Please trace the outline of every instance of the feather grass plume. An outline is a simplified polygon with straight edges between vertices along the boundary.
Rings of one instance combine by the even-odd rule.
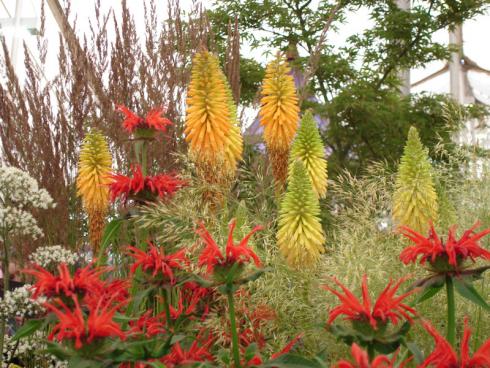
[[[237,111],[233,98],[231,89],[225,75],[221,72],[224,83],[226,94],[227,95],[231,126],[226,136],[226,140],[224,150],[224,159],[225,169],[230,179],[235,178],[238,162],[242,160],[243,148],[243,141],[238,120]]]
[[[298,268],[302,266],[311,265],[315,264],[324,250],[325,237],[322,228],[319,217],[320,213],[319,201],[314,191],[307,171],[302,161],[298,160],[293,163],[291,175],[285,195],[281,203],[279,214],[279,229],[277,235],[277,241],[280,252],[285,257],[287,262],[290,266]]]
[[[109,202],[109,192],[107,184],[110,182],[109,176],[111,169],[112,160],[108,145],[103,135],[99,132],[94,130],[87,134],[82,145],[79,161],[79,169],[77,179],[77,187],[78,195],[82,197],[83,205],[88,215],[89,221],[89,234],[92,247],[95,254],[102,238]]]
[[[287,176],[288,158],[290,146],[297,129],[299,109],[295,86],[293,78],[290,74],[290,69],[286,61],[279,55],[267,66],[265,77],[263,81],[262,90],[261,107],[259,112],[261,123],[264,127],[264,137],[272,166],[275,179],[277,183],[281,186],[285,184]]]
[[[409,131],[407,141],[398,171],[396,182],[396,187],[393,198],[393,218],[396,225],[404,225],[409,227],[418,232],[424,233],[428,231],[430,221],[436,222],[438,215],[438,204],[437,197],[431,172],[432,170],[428,155],[428,151],[421,142],[418,132],[415,127],[411,127]]]
[[[193,61],[191,82],[188,89],[187,110],[185,129],[186,140],[189,145],[190,157],[196,164],[201,174],[208,183],[219,183],[223,173],[226,147],[229,146],[230,129],[232,128],[229,98],[223,73],[220,69],[217,57],[206,51],[196,53]]]
[[[297,159],[301,160],[305,166],[307,170],[315,192],[319,198],[325,198],[327,189],[327,162],[325,158],[325,153],[323,144],[315,121],[311,112],[307,111],[302,118],[300,126],[291,148],[290,156],[289,177],[291,177],[294,163]]]

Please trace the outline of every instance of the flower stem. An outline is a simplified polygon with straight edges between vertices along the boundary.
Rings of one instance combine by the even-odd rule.
[[[232,353],[235,364],[235,368],[241,368],[240,361],[239,345],[238,334],[236,324],[236,318],[235,313],[233,293],[232,291],[228,291],[227,293],[229,309],[229,313],[231,329],[232,341]]]
[[[447,275],[446,278],[447,305],[447,340],[454,348],[455,344],[456,325],[455,320],[455,303],[454,286],[453,281],[451,276]]]
[[[148,173],[147,161],[148,159],[148,144],[146,140],[143,140],[141,148],[141,160],[142,172],[145,177]]]
[[[369,358],[369,360],[371,363],[374,358],[375,356],[375,350],[373,345],[371,344],[370,343],[367,347],[368,356]]]
[[[167,326],[170,327],[172,326],[172,320],[170,310],[170,302],[169,293],[167,289],[163,289],[164,308],[167,321]]]
[[[6,292],[9,290],[9,283],[10,279],[9,270],[9,247],[8,243],[7,234],[4,230],[3,239],[3,257],[2,261],[3,281],[3,295],[5,299]],[[3,318],[0,323],[0,366],[3,366],[3,361],[4,341],[6,329],[6,318]]]

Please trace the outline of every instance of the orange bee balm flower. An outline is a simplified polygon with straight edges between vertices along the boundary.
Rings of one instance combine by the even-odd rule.
[[[228,240],[226,245],[225,254],[223,254],[215,241],[204,226],[205,225],[201,224],[198,233],[201,238],[204,242],[206,246],[199,258],[198,265],[207,267],[207,273],[213,273],[216,267],[220,267],[227,268],[232,266],[236,263],[243,264],[253,261],[257,267],[261,266],[260,260],[253,250],[248,247],[248,242],[254,233],[262,229],[262,226],[257,226],[236,245],[235,244],[233,238],[233,233],[236,226],[236,221],[232,220],[229,225],[229,231]]]
[[[407,360],[399,365],[395,364],[395,361],[397,356],[396,352],[391,360],[388,356],[383,355],[379,355],[371,361],[368,356],[368,353],[360,348],[356,343],[351,346],[351,352],[354,362],[350,362],[345,360],[339,361],[335,366],[335,368],[393,368],[398,367],[402,368],[410,359]]]
[[[347,320],[363,322],[369,324],[373,329],[377,330],[380,324],[384,324],[390,321],[395,325],[401,320],[405,319],[412,323],[412,317],[416,315],[416,310],[401,302],[407,297],[417,291],[417,289],[412,290],[399,296],[395,296],[401,284],[406,279],[402,278],[395,283],[391,280],[382,292],[381,292],[373,307],[369,294],[366,275],[364,274],[362,284],[362,302],[350,291],[344,285],[334,278],[334,282],[342,289],[343,293],[328,286],[324,286],[324,289],[329,291],[335,295],[342,303],[330,312],[329,318],[327,323],[330,324],[340,315],[344,315]]]
[[[185,255],[185,249],[182,249],[172,254],[166,254],[163,247],[157,247],[149,241],[148,245],[148,249],[145,251],[132,246],[128,246],[129,254],[136,261],[131,265],[130,272],[135,273],[140,266],[143,271],[151,273],[153,278],[158,275],[163,277],[164,280],[168,280],[171,285],[175,284],[175,279],[174,270],[182,270],[189,261]]]
[[[449,229],[447,240],[443,242],[436,232],[433,225],[430,226],[429,235],[425,237],[417,232],[403,225],[400,229],[402,234],[415,244],[404,249],[400,255],[401,261],[406,264],[415,263],[420,256],[420,263],[423,264],[427,261],[437,270],[446,271],[449,269],[458,270],[464,261],[469,258],[474,262],[476,258],[480,258],[490,260],[490,252],[480,246],[479,240],[490,233],[490,228],[477,233],[473,231],[480,225],[477,223],[472,227],[464,232],[463,236],[457,241],[455,231],[456,227],[454,226]]]
[[[457,354],[449,342],[440,335],[433,327],[433,326],[426,322],[423,324],[425,329],[431,334],[435,341],[435,346],[433,351],[419,367],[422,368],[428,367],[447,368],[479,368],[490,367],[490,338],[486,340],[474,354],[471,358],[470,353],[469,342],[471,335],[471,331],[468,325],[468,319],[465,317],[464,326],[463,338],[461,342],[460,349],[461,353],[459,359]]]
[[[162,116],[165,112],[165,109],[161,108],[154,109],[148,112],[145,118],[140,117],[123,105],[117,106],[117,110],[125,115],[125,119],[123,122],[123,126],[127,132],[132,133],[139,129],[143,129],[159,131],[165,132],[168,126],[173,124],[170,120]]]
[[[163,198],[172,197],[172,195],[188,183],[171,174],[160,174],[153,176],[144,176],[141,168],[138,164],[132,167],[132,176],[127,176],[120,174],[111,174],[109,188],[111,199],[113,203],[119,196],[124,204],[130,197],[140,196],[143,199],[151,200],[155,197]]]
[[[77,297],[73,295],[72,299],[74,306],[72,310],[63,302],[59,299],[56,300],[56,304],[46,303],[43,305],[58,317],[58,322],[54,327],[51,333],[47,338],[51,340],[55,338],[59,341],[75,339],[75,349],[81,349],[84,343],[90,344],[95,338],[118,337],[123,340],[127,337],[118,324],[113,321],[114,314],[120,308],[122,304],[118,304],[110,307],[110,303],[103,304],[101,299],[96,305],[88,305],[89,315],[86,323],[86,321]]]

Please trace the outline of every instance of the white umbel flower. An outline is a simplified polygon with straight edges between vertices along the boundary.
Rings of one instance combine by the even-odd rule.
[[[50,268],[48,269],[56,268],[60,263],[64,263],[68,265],[74,265],[83,258],[76,253],[69,250],[65,248],[60,245],[56,245],[52,246],[46,246],[37,248],[36,251],[29,256],[30,261],[39,265],[44,268]]]
[[[45,189],[39,188],[37,181],[27,173],[15,167],[0,166],[0,224],[1,234],[6,232],[16,235],[28,235],[37,238],[43,235],[41,229],[37,226],[37,222],[29,211],[32,208],[46,209],[54,206],[53,199]]]
[[[7,291],[4,298],[0,300],[0,318],[5,319],[13,318],[17,317],[22,318],[30,318],[35,317],[44,312],[45,308],[41,305],[46,301],[46,298],[42,297],[37,298],[36,300],[32,299],[32,286],[27,284],[11,291]]]

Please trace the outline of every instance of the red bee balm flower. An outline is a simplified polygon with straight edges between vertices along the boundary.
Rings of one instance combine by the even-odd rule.
[[[188,264],[189,262],[185,255],[185,248],[173,254],[166,255],[163,248],[159,248],[150,242],[148,242],[149,247],[146,252],[140,249],[128,245],[129,255],[135,259],[135,261],[132,265],[130,270],[133,274],[139,266],[144,271],[150,271],[154,277],[160,274],[165,278],[169,280],[172,285],[175,284],[174,270],[181,270],[185,264]]]
[[[202,223],[200,224],[200,228],[197,233],[207,245],[199,257],[198,264],[200,266],[206,265],[208,273],[213,273],[215,266],[228,267],[236,263],[242,264],[253,261],[257,267],[261,266],[260,260],[253,250],[247,246],[250,238],[257,231],[262,230],[262,226],[257,226],[236,245],[233,240],[233,233],[236,226],[236,222],[234,218],[229,225],[229,233],[224,256],[216,243]]]
[[[22,272],[34,276],[37,280],[33,287],[34,289],[33,298],[43,295],[47,297],[59,296],[62,294],[70,296],[78,292],[88,292],[95,293],[103,289],[105,283],[99,279],[100,275],[106,272],[109,268],[92,268],[92,264],[76,271],[73,277],[71,275],[67,265],[63,263],[58,266],[58,275],[55,275],[35,263],[32,269],[25,270]]]
[[[86,324],[85,319],[77,297],[72,294],[72,298],[74,305],[74,310],[72,310],[64,303],[59,299],[57,299],[58,308],[55,304],[45,303],[44,306],[58,317],[59,321],[54,327],[48,338],[51,340],[56,336],[57,341],[62,341],[66,339],[75,339],[75,348],[80,349],[83,345],[83,340],[90,344],[95,338],[102,337],[111,337],[116,336],[125,340],[125,335],[117,324],[112,319],[115,313],[121,306],[121,303],[109,309],[108,304],[103,305],[102,300],[95,306],[88,304],[89,314]]]
[[[340,299],[341,305],[337,306],[330,312],[329,319],[327,323],[330,324],[340,315],[345,315],[347,320],[356,321],[360,321],[369,323],[373,329],[377,329],[379,322],[386,323],[389,319],[393,324],[397,324],[401,319],[405,319],[412,323],[412,316],[416,316],[416,310],[401,302],[407,297],[417,291],[416,289],[410,291],[397,297],[394,296],[401,284],[405,279],[404,277],[394,284],[391,280],[379,296],[372,308],[367,283],[367,276],[364,274],[362,284],[362,291],[363,303],[340,282],[335,278],[333,278],[334,282],[341,288],[344,294],[328,286],[323,286],[325,290],[330,291]]]
[[[194,341],[188,350],[184,350],[181,346],[179,342],[173,345],[171,350],[169,354],[165,356],[162,360],[165,365],[170,368],[180,366],[191,365],[192,363],[208,361],[214,361],[212,354],[208,350],[213,341],[210,337],[210,339],[200,347],[197,341]]]
[[[449,368],[485,368],[490,367],[490,338],[486,340],[474,354],[470,358],[469,342],[471,334],[468,324],[468,320],[466,317],[463,336],[460,347],[461,353],[461,357],[459,360],[457,353],[454,351],[452,346],[427,322],[423,323],[424,327],[433,337],[435,341],[435,346],[434,350],[419,367],[422,368],[426,367]]]
[[[109,185],[109,189],[111,196],[111,201],[114,202],[119,196],[125,203],[130,196],[135,196],[139,194],[149,193],[153,196],[157,196],[161,198],[170,197],[181,188],[186,185],[186,182],[171,174],[161,174],[154,176],[143,176],[141,168],[138,164],[137,165],[132,166],[132,177],[119,174],[113,174],[109,177],[113,180]]]
[[[403,363],[399,366],[395,364],[397,354],[391,359],[384,355],[380,355],[375,358],[370,363],[368,353],[360,348],[357,344],[353,344],[351,348],[351,353],[353,358],[355,362],[353,363],[343,360],[338,362],[335,366],[337,368],[386,368],[403,367],[408,361],[408,360]]]
[[[147,337],[152,337],[161,334],[165,333],[167,331],[166,326],[166,319],[164,313],[157,314],[155,317],[153,314],[153,310],[149,310],[143,314],[135,321],[128,322],[131,327],[130,333],[136,335],[144,335]]]
[[[449,229],[447,240],[445,243],[439,238],[432,223],[429,232],[429,236],[425,237],[407,227],[401,227],[401,233],[415,244],[403,250],[400,256],[401,261],[406,264],[417,262],[417,258],[420,256],[420,264],[424,264],[427,260],[434,266],[441,264],[446,271],[448,265],[457,270],[462,263],[469,257],[473,262],[477,258],[490,259],[490,252],[482,248],[479,244],[479,240],[490,233],[490,228],[475,234],[474,230],[480,225],[477,221],[474,226],[467,230],[459,240],[456,240],[455,231],[456,227],[454,226]]]
[[[282,356],[291,352],[291,351],[298,343],[302,338],[304,334],[299,334],[285,346],[282,350],[271,355],[271,360],[277,359]],[[263,362],[262,358],[258,355],[256,355],[246,362],[242,362],[243,366],[245,367],[249,367],[258,366],[264,363]]]
[[[110,307],[110,303],[105,302],[101,299],[96,305],[88,305],[89,313],[87,321],[87,325],[88,335],[87,342],[90,343],[96,338],[115,337],[119,337],[122,341],[126,337],[117,323],[113,321],[114,314],[126,303],[123,302]]]
[[[123,105],[119,105],[116,109],[124,114],[126,118],[123,122],[123,127],[130,133],[137,129],[151,129],[160,131],[165,132],[168,125],[174,124],[168,119],[162,116],[165,112],[165,110],[161,108],[159,109],[154,109],[147,113],[146,118],[142,118],[140,117]]]
[[[76,297],[72,297],[75,304],[75,308],[72,312],[61,300],[57,300],[61,310],[52,304],[46,303],[44,305],[47,309],[51,311],[58,317],[59,321],[54,327],[51,333],[48,337],[49,341],[53,339],[56,334],[57,341],[61,341],[65,339],[71,339],[75,338],[75,348],[79,349],[83,346],[82,339],[85,335],[85,328],[84,317],[77,298]]]

